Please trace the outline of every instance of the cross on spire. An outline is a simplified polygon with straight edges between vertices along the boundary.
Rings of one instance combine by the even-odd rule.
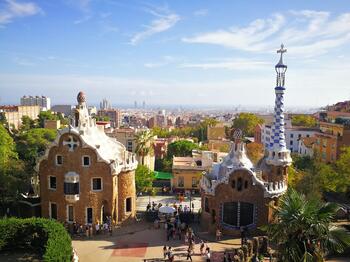
[[[282,42],[281,47],[278,51],[277,49],[277,53],[280,53],[281,55],[281,60],[282,58],[283,53],[287,52],[287,49],[284,48],[284,44]]]

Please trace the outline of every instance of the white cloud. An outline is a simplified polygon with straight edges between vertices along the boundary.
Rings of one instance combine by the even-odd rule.
[[[14,0],[5,0],[5,4],[3,9],[1,10],[0,11],[0,26],[10,23],[16,18],[23,17],[31,16],[44,13],[42,9],[39,6],[32,2],[18,2]]]
[[[160,61],[152,62],[148,62],[143,65],[147,68],[154,68],[161,67],[178,62],[184,60],[182,57],[173,57],[175,56],[165,55],[167,56],[160,57],[162,58],[158,60]]]
[[[193,15],[194,14],[196,16],[206,16],[208,14],[208,10],[206,9],[201,9],[194,11]]]
[[[153,10],[149,10],[147,11],[156,17],[156,19],[152,20],[149,25],[145,25],[145,30],[139,32],[133,35],[131,39],[130,40],[130,44],[135,45],[136,45],[141,41],[155,34],[163,32],[168,30],[174,26],[180,19],[180,16],[174,13],[171,13],[168,11],[161,13],[157,11]]]
[[[214,62],[194,63],[185,63],[180,65],[181,68],[193,68],[206,69],[204,70],[211,69],[217,69],[238,70],[255,70],[271,68],[272,64],[262,61],[246,60],[240,59],[225,59],[223,60]]]
[[[181,39],[185,42],[190,43],[213,44],[235,49],[253,52],[269,52],[273,46],[278,46],[282,41],[295,55],[313,56],[319,54],[327,53],[331,49],[345,44],[350,42],[350,13],[344,13],[334,17],[328,12],[315,11],[309,10],[303,10],[299,11],[291,11],[284,14],[275,14],[266,19],[259,19],[252,21],[247,27],[235,27],[227,29],[222,29],[212,32],[198,34],[192,37],[188,37]]]

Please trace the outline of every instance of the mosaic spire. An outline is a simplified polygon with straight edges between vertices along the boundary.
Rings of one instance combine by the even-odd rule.
[[[279,165],[287,165],[291,164],[291,160],[290,153],[286,146],[285,136],[284,117],[284,102],[285,80],[285,74],[287,67],[283,62],[283,54],[287,51],[282,44],[280,49],[276,52],[280,54],[280,61],[275,65],[275,70],[277,74],[276,81],[275,94],[274,121],[272,128],[271,138],[269,148],[269,155],[268,160],[270,164]]]

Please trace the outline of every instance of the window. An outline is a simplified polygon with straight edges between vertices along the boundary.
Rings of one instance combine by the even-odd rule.
[[[86,167],[90,166],[90,157],[88,156],[83,156],[83,166]]]
[[[93,209],[91,208],[87,208],[86,211],[86,221],[88,224],[92,224],[93,220]]]
[[[245,181],[244,186],[245,189],[249,188],[248,187],[248,181]]]
[[[63,163],[63,156],[61,155],[56,155],[56,165],[62,165]]]
[[[234,180],[232,180],[231,185],[234,190],[236,186],[236,181]]]
[[[197,178],[196,177],[192,177],[192,187],[197,187]]]
[[[50,218],[55,219],[57,219],[57,204],[55,203],[51,203],[50,201],[50,211],[49,209],[50,213]]]
[[[207,197],[205,197],[204,204],[204,208],[205,212],[209,212],[208,213],[210,212],[209,207],[209,201]]]
[[[131,140],[127,140],[127,151],[132,152],[133,146],[133,141]]]
[[[240,191],[242,190],[242,180],[243,179],[239,178],[237,180],[237,190]]]
[[[301,138],[302,135],[300,134],[298,134],[298,138]]]
[[[126,212],[131,212],[132,210],[132,198],[130,197],[126,199]]]
[[[74,220],[74,209],[72,205],[68,205],[67,208],[67,221],[69,222],[73,222]]]
[[[293,141],[291,139],[290,144],[291,145],[293,145]]]
[[[293,138],[294,134],[291,133],[290,136],[290,138]]]
[[[75,195],[79,194],[79,183],[69,183],[65,182],[64,185],[64,194],[69,195]]]
[[[102,189],[102,179],[100,178],[92,178],[92,191],[101,191]]]
[[[56,190],[57,186],[57,184],[56,177],[54,176],[49,176],[49,189]]]
[[[223,206],[223,221],[226,225],[227,224],[235,226],[238,226],[238,219],[237,221],[238,215],[238,202],[231,202],[227,203],[224,203]]]
[[[184,187],[184,177],[183,176],[179,176],[178,179],[178,187]]]
[[[310,137],[309,133],[308,135],[307,133],[306,137]]]
[[[215,224],[216,222],[216,213],[215,209],[212,209],[211,216],[212,224]]]

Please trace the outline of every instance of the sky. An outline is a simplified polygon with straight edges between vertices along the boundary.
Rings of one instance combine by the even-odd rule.
[[[0,104],[18,104],[22,95],[45,95],[51,97],[52,104],[75,103],[77,92],[84,91],[90,104],[96,104],[105,97],[115,104],[133,104],[135,100],[139,102],[144,101],[149,105],[203,105],[232,106],[239,105],[268,106],[274,103],[275,72],[274,67],[280,57],[276,52],[282,42],[287,50],[283,60],[287,64],[285,104],[290,107],[308,107],[321,106],[350,99],[350,1],[329,0],[257,1],[247,0],[226,1],[182,0],[171,1],[129,0],[0,0]]]

